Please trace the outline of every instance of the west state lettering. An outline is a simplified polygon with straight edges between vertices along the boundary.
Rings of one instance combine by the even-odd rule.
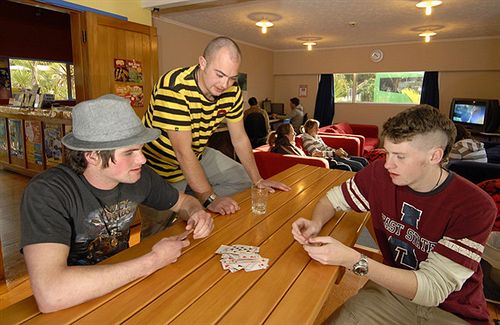
[[[384,226],[385,229],[392,234],[399,236],[401,235],[401,231],[406,227],[404,225],[396,221],[391,219],[383,214],[382,215]]]

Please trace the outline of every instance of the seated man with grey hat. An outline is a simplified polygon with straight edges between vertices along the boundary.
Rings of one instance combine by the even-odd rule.
[[[161,131],[144,127],[128,101],[114,95],[107,95],[80,103],[73,110],[73,131],[61,139],[66,148],[66,158],[65,162],[34,177],[25,190],[21,205],[21,245],[35,298],[41,312],[50,312],[69,307],[103,295],[136,279],[150,274],[163,267],[176,261],[183,247],[190,245],[185,235],[192,230],[194,239],[208,236],[213,228],[213,222],[211,216],[194,197],[180,193],[147,166],[143,166],[146,160],[141,150],[144,143],[150,142],[159,136]],[[134,259],[114,264],[100,265],[95,264],[127,248],[133,216],[140,203],[159,210],[169,209],[187,221],[186,232],[182,235],[164,238],[154,245],[150,252]]]

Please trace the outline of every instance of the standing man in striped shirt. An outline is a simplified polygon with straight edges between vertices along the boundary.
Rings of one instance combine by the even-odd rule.
[[[292,226],[293,235],[311,257],[324,264],[344,266],[358,275],[367,277],[369,281],[359,292],[334,313],[329,321],[339,324],[488,324],[488,315],[482,285],[482,271],[479,263],[496,215],[496,207],[492,199],[483,191],[467,180],[442,168],[441,164],[449,152],[456,136],[456,129],[452,122],[436,109],[427,105],[419,105],[402,112],[384,123],[382,135],[387,159],[373,162],[343,184],[330,190],[316,205],[311,220],[300,218]],[[371,259],[330,237],[316,237],[323,225],[336,214],[337,210],[350,210],[359,211],[370,211],[375,235],[383,257],[383,264]]]
[[[148,109],[143,118],[143,123],[148,127],[161,129],[161,135],[158,139],[145,145],[143,149],[149,166],[179,190],[194,194],[207,209],[222,214],[231,214],[239,210],[239,205],[229,196],[257,184],[268,188],[288,191],[289,187],[279,182],[262,179],[257,168],[250,143],[243,126],[243,101],[241,89],[236,83],[241,60],[241,53],[239,47],[232,39],[225,37],[217,37],[208,44],[197,65],[172,70],[163,75],[154,87]],[[241,163],[240,164],[214,149],[206,147],[209,137],[225,118],[232,142]],[[142,233],[143,237],[165,228],[165,217],[156,216],[152,225],[148,219]]]

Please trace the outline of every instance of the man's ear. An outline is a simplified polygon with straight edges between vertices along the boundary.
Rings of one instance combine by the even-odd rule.
[[[431,162],[435,164],[440,164],[443,159],[444,155],[444,150],[440,147],[434,147],[432,150],[431,158]]]
[[[96,166],[100,166],[100,157],[95,150],[90,152],[85,152],[85,159],[86,159],[88,164]]]
[[[207,65],[207,61],[204,56],[199,56],[199,63],[200,69],[204,71]]]

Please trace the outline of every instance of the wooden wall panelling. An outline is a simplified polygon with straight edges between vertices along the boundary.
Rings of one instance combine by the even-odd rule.
[[[85,21],[87,41],[84,45],[88,59],[87,69],[84,73],[88,87],[88,98],[95,98],[108,93],[115,93],[115,85],[141,85],[143,89],[143,105],[134,109],[141,118],[147,108],[154,81],[153,76],[157,77],[158,65],[157,58],[156,29],[152,27],[86,12]],[[133,59],[141,62],[143,79],[142,83],[120,82],[114,80],[114,59]]]

